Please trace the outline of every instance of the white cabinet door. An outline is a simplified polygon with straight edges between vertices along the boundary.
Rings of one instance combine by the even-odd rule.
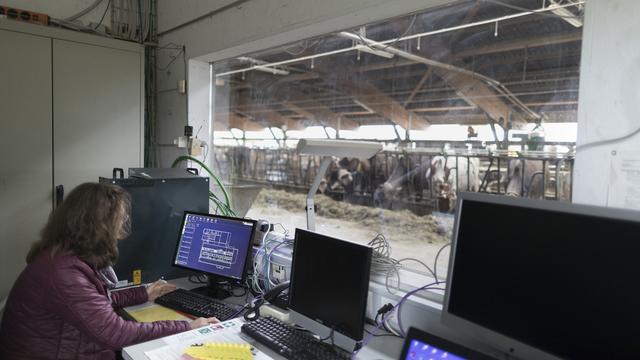
[[[0,299],[8,295],[9,290],[25,263],[25,256],[31,244],[39,238],[39,231],[43,226],[52,207],[52,181],[51,72],[51,39],[4,30],[0,30],[0,43],[3,49],[0,60]]]
[[[91,181],[96,182],[99,176],[110,176],[112,168],[117,167],[125,168],[142,166],[143,158],[143,126],[142,113],[143,109],[142,68],[143,53],[122,50],[53,39],[53,125],[54,185],[63,185],[66,193],[80,183]]]

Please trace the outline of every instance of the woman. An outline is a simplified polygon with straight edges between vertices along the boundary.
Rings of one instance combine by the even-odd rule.
[[[113,292],[108,291],[103,273],[114,263],[118,254],[117,242],[128,235],[129,195],[119,187],[103,184],[85,183],[73,190],[66,199],[51,215],[39,241],[34,243],[26,259],[28,264],[16,281],[9,295],[0,329],[0,359],[114,359],[118,350],[126,346],[215,323],[215,318],[199,318],[190,323],[186,321],[161,321],[150,323],[140,323],[124,320],[116,314],[114,309],[152,301],[159,296],[174,289],[172,285],[157,282],[148,287],[139,287]]]

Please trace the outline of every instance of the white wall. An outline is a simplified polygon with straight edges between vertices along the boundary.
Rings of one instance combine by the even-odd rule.
[[[188,0],[188,6],[185,6],[185,1],[165,0],[157,0],[159,11],[163,14],[170,14],[170,16],[162,16],[158,17],[158,33],[163,33],[177,26],[179,26],[190,21],[235,2],[236,0]]]
[[[0,0],[0,5],[15,7],[21,9],[44,13],[55,18],[62,19],[73,15],[86,8],[94,2],[94,0],[57,0],[53,1],[49,0]],[[94,23],[98,23],[102,17],[109,0],[105,0],[90,12],[79,19],[85,24]],[[111,17],[108,10],[102,24],[110,25]]]
[[[640,31],[640,0],[608,0],[606,1],[589,1],[587,6],[583,39],[580,81],[580,94],[578,114],[578,147],[596,141],[620,137],[640,127],[640,117],[638,111],[640,100],[640,37],[634,35]],[[608,189],[611,178],[612,152],[640,157],[640,143],[637,136],[620,143],[578,150],[575,169],[573,198],[574,202],[597,205],[607,205]]]

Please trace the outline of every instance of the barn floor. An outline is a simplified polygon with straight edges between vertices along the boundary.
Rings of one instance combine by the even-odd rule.
[[[317,195],[315,199],[318,206],[318,215],[316,219],[317,231],[324,234],[361,243],[368,243],[378,234],[383,234],[391,244],[391,256],[396,259],[411,257],[419,260],[432,267],[437,251],[449,241],[453,221],[452,216],[447,214],[417,216],[407,210],[395,211],[373,208],[336,201],[322,195]],[[305,195],[264,188],[260,193],[248,212],[247,217],[258,219],[266,219],[275,224],[281,224],[292,234],[295,228],[306,228],[306,216],[304,212]],[[438,258],[438,274],[446,274],[449,256],[448,246]],[[424,267],[415,262],[405,262],[405,266],[424,271]],[[276,226],[276,231],[282,231],[281,226]]]

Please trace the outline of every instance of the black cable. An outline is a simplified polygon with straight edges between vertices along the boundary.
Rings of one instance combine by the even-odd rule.
[[[185,108],[185,117],[186,125],[189,125],[189,113],[188,92],[188,86],[187,75],[188,71],[186,55],[186,47],[184,44],[182,47],[182,54],[184,66],[184,80],[185,88],[184,86]],[[191,148],[188,149],[188,154],[191,154]]]
[[[634,136],[639,133],[640,133],[640,127],[632,132],[626,135],[616,138],[608,139],[589,143],[580,145],[576,147],[576,153],[578,150],[582,150],[594,147],[611,144],[617,143],[630,138]]]
[[[201,284],[206,284],[207,282],[200,279],[200,275],[190,275],[188,276],[188,280],[190,283]],[[195,279],[195,280],[193,279],[194,277]]]
[[[325,341],[331,339],[332,345],[333,343],[333,338],[335,329],[332,327],[330,332],[328,336],[325,338],[321,338],[320,341]]]
[[[107,3],[107,5],[98,24],[94,27],[94,29],[98,29],[100,25],[101,25],[104,20],[105,17],[111,4],[111,0],[109,0]]]
[[[159,67],[159,70],[165,70],[169,68],[178,58],[184,51],[183,49],[180,49],[176,55],[172,57],[172,59],[167,65],[163,67]]]

